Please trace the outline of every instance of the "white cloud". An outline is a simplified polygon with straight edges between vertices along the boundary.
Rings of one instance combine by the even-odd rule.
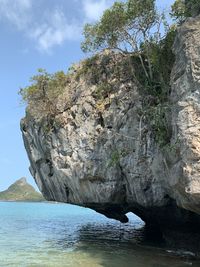
[[[39,17],[35,12],[34,5],[35,2],[32,0],[0,0],[0,20],[3,20],[15,26],[17,30],[22,32],[25,36],[34,41],[35,45],[40,51],[49,52],[52,48],[56,46],[61,45],[67,40],[75,40],[80,38],[81,34],[81,23],[76,21],[68,22],[66,17],[62,11],[54,7],[47,11],[47,9],[40,14],[43,14]]]
[[[92,22],[99,19],[99,17],[103,14],[104,10],[110,7],[114,0],[72,0],[73,4],[74,5],[80,6],[80,1],[82,2],[82,13],[74,13],[70,14],[71,18],[67,17],[70,13],[66,10],[67,4],[62,5],[58,9],[58,4],[56,0],[54,5],[45,6],[47,1],[37,0],[0,0],[0,21],[2,21],[12,25],[27,38],[33,42],[39,51],[50,52],[55,47],[61,45],[66,41],[73,40],[80,40],[83,26],[85,22]],[[76,19],[72,19],[78,15],[77,14],[81,15]],[[63,10],[67,11],[65,15]]]
[[[61,45],[65,40],[75,40],[79,38],[80,36],[80,28],[77,22],[70,24],[68,23],[66,18],[62,11],[58,10],[56,10],[50,14],[49,15],[47,21],[40,25],[37,25],[30,33],[30,37],[37,42],[39,50],[48,51],[53,47],[57,45]]]
[[[86,19],[94,21],[94,20],[98,20],[102,15],[105,9],[107,9],[110,5],[108,0],[83,0],[83,6],[86,18]]]
[[[14,25],[20,30],[25,29],[30,21],[31,17],[29,13],[29,12],[31,9],[32,4],[31,0],[11,0],[13,1],[7,0],[0,0],[0,15],[1,19],[4,18]]]

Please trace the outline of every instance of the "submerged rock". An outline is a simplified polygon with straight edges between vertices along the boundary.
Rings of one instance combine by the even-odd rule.
[[[140,87],[133,74],[128,76],[126,71],[116,72],[116,65],[124,60],[122,56],[113,53],[100,55],[95,67],[98,72],[98,76],[81,75],[77,79],[78,67],[60,100],[56,104],[59,111],[49,127],[49,120],[48,116],[41,119],[35,117],[28,108],[26,117],[21,121],[21,128],[25,145],[31,164],[30,170],[35,180],[46,199],[75,204],[91,208],[109,217],[123,222],[127,222],[126,212],[132,212],[136,214],[147,223],[166,233],[170,230],[181,231],[189,231],[199,233],[200,215],[200,96],[200,16],[188,20],[179,28],[174,46],[174,51],[176,58],[171,77],[172,88],[170,97],[172,110],[168,115],[171,137],[165,149],[160,147],[155,140],[153,131],[145,119],[143,95]]]

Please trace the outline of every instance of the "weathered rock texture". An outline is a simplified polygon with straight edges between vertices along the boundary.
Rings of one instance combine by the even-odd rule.
[[[173,128],[173,141],[177,140],[177,146],[179,153],[176,160],[170,168],[170,186],[173,187],[174,197],[178,205],[186,209],[200,214],[200,16],[195,19],[190,19],[182,26],[178,32],[174,47],[174,51],[176,55],[176,61],[172,73],[172,92],[171,97],[173,104],[172,124]]]
[[[109,217],[117,219],[123,222],[127,221],[126,213],[132,211],[149,224],[158,226],[162,229],[188,229],[197,232],[200,225],[200,17],[190,19],[179,28],[174,47],[176,59],[171,78],[172,90],[171,96],[172,113],[169,114],[172,131],[172,138],[166,149],[159,148],[149,127],[145,122],[143,111],[143,98],[136,80],[122,72],[117,74],[112,71],[113,64],[116,64],[118,55],[112,55],[111,61],[103,55],[101,60],[108,60],[100,74],[100,79],[105,80],[111,85],[112,91],[102,97],[98,96],[99,89],[98,82],[91,83],[90,78],[82,76],[79,81],[72,80],[65,92],[72,94],[70,105],[66,105],[65,101],[61,101],[56,105],[60,111],[55,120],[61,123],[54,123],[51,129],[46,130],[47,120],[38,120],[31,115],[29,109],[27,117],[22,120],[21,125],[25,145],[31,164],[31,172],[41,191],[47,199],[76,204],[89,207]]]

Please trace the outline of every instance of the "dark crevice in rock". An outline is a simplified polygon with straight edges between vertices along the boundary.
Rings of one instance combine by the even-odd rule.
[[[101,112],[98,112],[98,116],[97,123],[98,124],[102,125],[100,126],[104,128],[105,126],[104,119]]]
[[[46,159],[46,163],[49,167],[49,171],[48,176],[51,177],[52,177],[54,173],[52,163],[52,161],[48,159]]]

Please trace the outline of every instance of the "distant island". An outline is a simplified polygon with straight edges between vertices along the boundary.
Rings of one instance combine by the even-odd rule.
[[[41,194],[35,190],[33,186],[31,186],[27,181],[25,177],[22,178],[18,180],[10,186],[9,186],[7,190],[0,192],[0,201],[19,201],[40,202],[45,200]]]

